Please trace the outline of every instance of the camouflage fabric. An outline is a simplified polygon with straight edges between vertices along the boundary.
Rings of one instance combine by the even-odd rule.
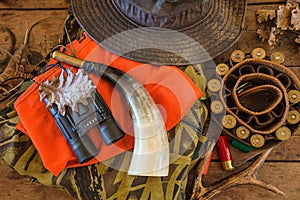
[[[39,155],[31,141],[26,135],[16,129],[15,126],[19,120],[18,116],[2,118],[0,130],[0,156],[9,166],[13,168],[22,175],[31,177],[38,180],[42,184],[47,186],[58,187],[66,190],[74,197],[78,199],[175,199],[186,199],[186,189],[189,172],[199,159],[202,153],[198,151],[206,137],[202,135],[202,128],[208,114],[206,107],[201,101],[198,101],[178,125],[168,132],[168,136],[170,143],[171,163],[169,167],[169,176],[165,177],[151,177],[133,176],[127,175],[126,169],[129,165],[128,161],[131,155],[129,151],[104,162],[84,167],[66,169],[62,171],[60,175],[56,177],[44,168],[42,161]],[[2,113],[13,112],[13,107],[5,107]]]

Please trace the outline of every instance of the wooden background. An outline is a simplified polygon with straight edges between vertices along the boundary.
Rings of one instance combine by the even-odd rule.
[[[9,27],[16,36],[16,46],[18,47],[23,41],[25,32],[27,28],[37,21],[46,17],[52,18],[36,26],[33,31],[30,40],[30,48],[45,55],[53,47],[57,44],[62,34],[62,22],[66,16],[69,5],[69,0],[58,0],[54,1],[46,0],[42,1],[36,0],[0,0],[0,27]],[[274,149],[260,171],[259,174],[264,180],[276,186],[287,194],[286,196],[281,196],[257,187],[248,185],[232,188],[212,199],[216,200],[229,200],[233,199],[246,200],[251,199],[280,200],[284,199],[291,200],[299,199],[300,195],[300,154],[299,150],[300,140],[300,133],[296,133],[291,139]],[[280,45],[273,50],[265,42],[263,43],[259,40],[257,35],[256,10],[265,9],[278,9],[278,6],[287,2],[283,0],[248,0],[249,4],[247,10],[245,27],[240,39],[230,50],[217,59],[221,61],[228,58],[233,49],[241,49],[248,53],[253,49],[257,47],[262,47],[266,49],[268,56],[273,51],[282,51],[286,56],[286,60],[284,64],[290,67],[300,78],[300,58],[298,48],[289,34],[284,35]],[[11,169],[0,162],[0,199],[8,200],[19,199],[25,200],[29,199],[60,200],[72,199],[66,192],[53,188],[46,187],[38,184],[30,182],[30,179],[19,175]],[[223,171],[215,153],[208,173],[204,178],[204,183],[209,184],[234,172],[227,172]],[[0,29],[0,45],[8,48],[10,44],[9,35]],[[232,149],[233,153],[233,157],[240,153],[236,150]]]

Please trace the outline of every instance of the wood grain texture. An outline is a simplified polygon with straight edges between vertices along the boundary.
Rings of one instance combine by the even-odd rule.
[[[238,186],[230,189],[213,198],[212,200],[261,200],[295,200],[299,199],[300,190],[299,186],[300,176],[300,163],[268,162],[266,162],[260,170],[259,175],[262,179],[274,185],[287,194],[284,196],[278,195],[255,186],[248,185]],[[220,169],[220,163],[216,162],[212,162],[209,169],[208,174],[204,177],[204,181],[206,184],[210,184],[218,179],[226,177],[235,172],[236,171],[225,172]]]
[[[57,0],[53,1],[47,0],[43,1],[35,0],[4,0],[0,1],[0,9],[57,9],[68,8],[70,4],[70,0]]]
[[[29,0],[23,1],[25,0],[2,0],[0,3],[0,10],[1,8],[10,9],[29,9],[27,8],[36,9],[43,9],[48,8],[46,9],[55,8],[65,8],[69,6],[70,0],[65,0],[47,1]],[[251,5],[262,4],[271,3],[269,2],[283,4],[287,1],[283,0],[271,0],[273,1],[267,0],[248,0],[248,4]]]
[[[248,0],[248,5],[259,4],[268,4],[273,3],[271,4],[278,3],[285,4],[286,0]]]
[[[270,154],[267,159],[268,162],[300,162],[300,155],[299,148],[300,136],[297,135],[292,137],[287,141],[275,147]],[[245,153],[239,150],[232,146],[230,146],[230,150],[233,158],[233,160],[238,157]],[[214,151],[212,159],[215,160],[219,160],[217,149],[214,149]]]
[[[30,178],[21,176],[12,169],[7,166],[0,164],[0,200],[13,200],[17,199],[24,200],[42,200],[40,199],[47,200],[74,200],[67,192],[57,188],[47,187],[37,183],[30,181]]]
[[[220,62],[228,60],[232,51],[236,49],[239,49],[243,51],[247,54],[250,54],[253,49],[259,47],[266,49],[266,55],[270,56],[272,52],[277,51],[283,52],[286,58],[283,64],[290,67],[295,67],[300,66],[300,55],[299,51],[300,45],[295,43],[294,41],[299,35],[295,33],[290,31],[283,31],[283,33],[280,37],[280,41],[275,48],[271,48],[268,44],[267,40],[263,41],[259,38],[258,34],[256,33],[260,23],[257,22],[257,14],[256,14],[258,10],[278,10],[279,4],[264,4],[260,5],[249,5],[246,11],[245,22],[244,26],[243,31],[238,41],[226,52],[217,58],[217,61]],[[277,26],[273,23],[267,25],[269,29],[272,26]]]
[[[0,10],[1,21],[0,22],[0,27],[6,27],[10,29],[15,35],[16,39],[16,45],[17,47],[24,42],[25,33],[27,29],[37,22],[43,19],[45,19],[33,28],[32,33],[30,37],[30,44],[29,42],[30,49],[41,53],[45,56],[52,48],[58,44],[63,32],[63,21],[67,14],[67,10],[57,11],[58,10],[44,11],[37,10],[27,11],[20,11],[4,10]],[[4,40],[5,41],[0,41],[0,45],[8,42]]]
[[[281,144],[274,148],[270,155],[268,156],[267,161],[278,162],[282,161],[289,162],[300,162],[300,156],[299,147],[300,137],[298,136],[294,136],[287,141]],[[230,149],[232,154],[233,160],[235,157],[239,157],[242,154],[246,154],[239,150],[231,146],[230,145]],[[216,151],[213,158],[215,159],[218,159],[218,154]]]

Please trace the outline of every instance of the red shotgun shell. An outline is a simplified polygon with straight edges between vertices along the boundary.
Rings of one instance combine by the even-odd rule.
[[[202,173],[204,175],[206,175],[208,171],[208,169],[210,165],[213,154],[213,152],[211,152],[208,158],[205,166]]]
[[[226,136],[221,135],[218,139],[218,142],[217,142],[219,154],[222,164],[224,170],[231,170],[235,168],[232,165],[232,158],[229,146],[228,140]]]

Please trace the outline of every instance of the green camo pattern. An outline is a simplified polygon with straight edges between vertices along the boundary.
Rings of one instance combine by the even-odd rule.
[[[42,161],[30,138],[15,128],[16,124],[19,120],[18,116],[9,119],[6,123],[2,123],[0,130],[0,156],[9,166],[13,168],[22,175],[33,177],[35,179],[43,185],[64,188],[74,197],[78,199],[151,199],[155,200],[160,199],[185,199],[185,191],[189,171],[200,157],[194,157],[194,153],[201,145],[201,131],[207,115],[207,110],[204,104],[199,101],[194,105],[190,111],[177,126],[168,132],[168,136],[170,143],[170,150],[171,164],[169,167],[169,176],[165,177],[151,177],[131,176],[121,169],[128,169],[128,159],[132,155],[129,151],[104,162],[95,164],[85,167],[66,169],[62,171],[60,175],[56,177],[44,168]],[[114,169],[110,167],[114,165]]]

